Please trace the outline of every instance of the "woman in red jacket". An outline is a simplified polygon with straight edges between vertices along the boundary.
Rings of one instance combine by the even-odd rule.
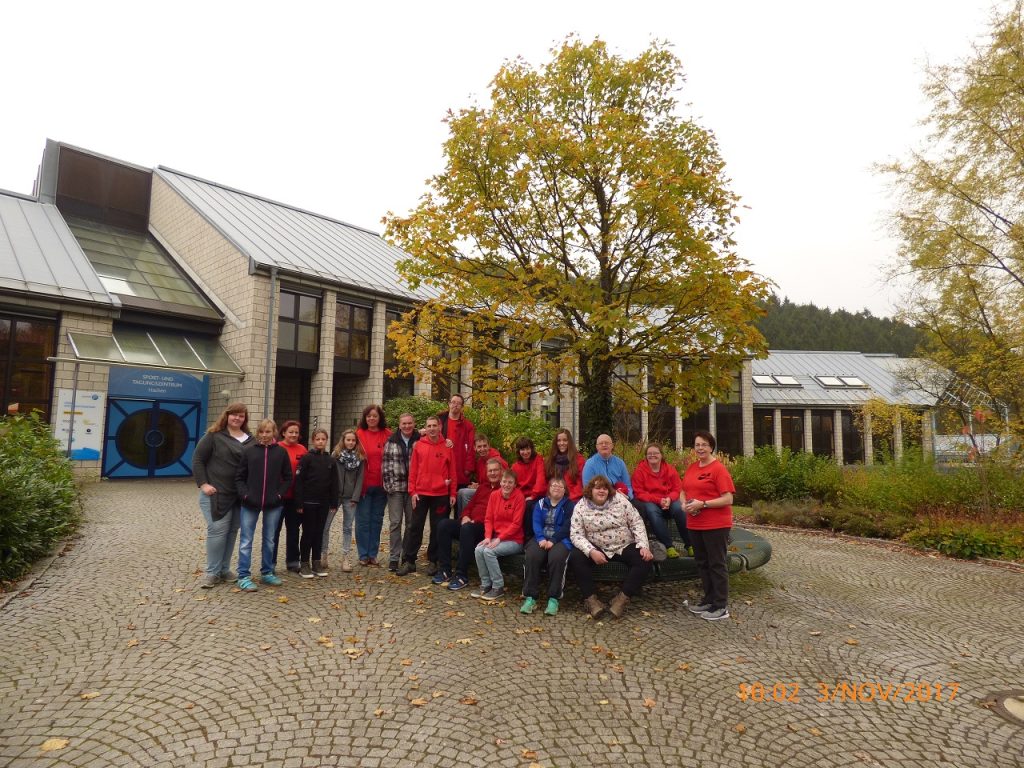
[[[555,476],[563,477],[566,484],[566,493],[573,505],[583,497],[583,469],[585,462],[585,458],[579,454],[571,432],[564,428],[557,431],[548,454],[545,460],[545,480]]]
[[[505,469],[500,482],[500,492],[492,494],[489,499],[484,524],[484,538],[474,551],[478,572],[481,579],[481,587],[471,595],[489,602],[504,597],[504,579],[498,557],[523,553],[523,530],[524,498],[522,492],[516,487],[517,479],[514,471]]]
[[[634,495],[633,502],[656,539],[665,547],[667,557],[671,559],[679,557],[678,551],[674,548],[665,517],[671,517],[675,522],[681,539],[689,548],[690,540],[680,499],[682,482],[674,466],[664,461],[661,446],[650,442],[645,451],[646,460],[640,462],[632,476]]]
[[[511,467],[517,478],[517,486],[523,494],[525,501],[524,518],[524,542],[533,537],[532,513],[536,501],[544,497],[547,491],[547,477],[545,473],[544,460],[536,451],[535,445],[531,438],[523,436],[517,439],[515,446],[517,456]]]
[[[457,490],[455,461],[452,451],[441,437],[439,417],[429,416],[425,424],[425,435],[413,444],[409,471],[408,490],[413,510],[403,537],[403,563],[397,572],[400,577],[416,571],[416,560],[422,541],[425,522],[430,517],[431,525],[427,554],[429,560],[436,569],[437,557],[437,529],[441,519],[447,518]]]
[[[379,405],[370,405],[364,409],[357,430],[357,436],[366,458],[362,496],[357,505],[355,522],[357,551],[361,565],[376,566],[387,499],[387,495],[383,487],[382,467],[384,445],[392,433],[387,427],[383,408]]]

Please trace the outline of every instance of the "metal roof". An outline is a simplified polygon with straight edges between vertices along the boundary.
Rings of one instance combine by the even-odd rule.
[[[387,243],[376,233],[324,216],[276,202],[160,166],[154,172],[175,190],[216,229],[257,265],[319,278],[326,281],[383,295],[395,295],[418,301],[432,296],[423,290],[413,291],[405,287],[396,270],[396,262],[408,256],[404,251]]]
[[[767,359],[753,360],[753,375],[791,375],[800,383],[801,387],[763,386],[753,385],[753,402],[754,406],[797,407],[825,406],[839,408],[859,405],[871,399],[879,399],[889,404],[926,407],[936,404],[935,396],[909,386],[898,377],[900,368],[897,356],[850,352],[828,351],[769,351]],[[825,387],[817,380],[816,376],[855,376],[867,384],[866,388],[841,388]]]
[[[114,310],[121,307],[120,301],[106,290],[87,257],[55,206],[38,202],[32,198],[0,191],[0,289],[60,299],[106,305]]]

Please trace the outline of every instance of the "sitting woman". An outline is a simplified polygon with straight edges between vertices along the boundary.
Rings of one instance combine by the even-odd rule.
[[[544,614],[554,616],[557,612],[564,589],[566,569],[572,546],[569,536],[572,507],[566,495],[565,480],[560,477],[552,477],[548,484],[547,495],[540,498],[534,506],[532,516],[532,537],[525,547],[525,568],[523,593],[525,598],[520,610],[525,614],[530,614],[536,609],[539,587],[540,571],[546,566],[548,573],[548,601]]]
[[[585,488],[583,497],[575,507],[571,520],[570,537],[573,548],[570,559],[576,580],[585,601],[586,609],[592,618],[598,618],[606,607],[596,595],[593,581],[593,569],[614,560],[624,563],[629,570],[620,592],[613,598],[608,608],[614,617],[621,618],[631,598],[638,594],[651,569],[652,555],[643,521],[627,497],[616,492],[607,478],[599,475],[592,478]]]
[[[646,460],[640,462],[632,476],[634,495],[633,502],[656,539],[665,547],[667,558],[672,559],[680,556],[674,547],[666,518],[671,517],[675,522],[680,538],[686,546],[690,546],[689,532],[680,499],[682,483],[677,471],[670,463],[664,462],[661,447],[655,443],[649,443],[645,452]]]
[[[499,492],[490,495],[484,519],[484,537],[474,550],[477,567],[481,580],[481,587],[471,595],[486,601],[493,601],[504,597],[504,577],[497,558],[522,553],[524,498],[522,493],[516,486],[516,474],[507,469],[502,472]]]

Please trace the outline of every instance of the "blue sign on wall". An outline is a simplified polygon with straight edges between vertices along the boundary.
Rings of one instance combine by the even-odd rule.
[[[109,374],[108,395],[112,397],[122,397],[143,398],[157,400],[184,400],[205,401],[206,385],[203,378],[184,372],[130,368],[112,367]]]

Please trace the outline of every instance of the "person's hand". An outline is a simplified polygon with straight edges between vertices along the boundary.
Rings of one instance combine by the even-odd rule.
[[[296,513],[300,515],[303,514],[303,508],[301,507],[297,507],[295,511]]]
[[[410,495],[410,499],[411,503],[414,508],[418,503],[418,501],[419,495],[415,493],[414,493]]]
[[[493,537],[486,546],[490,549],[495,549],[499,545],[500,541],[500,537]]]
[[[478,483],[475,482],[471,483],[467,486],[470,489],[475,489],[478,487]]]
[[[209,483],[205,483],[200,486],[200,490],[207,496],[211,496],[217,493],[217,489]]]
[[[641,556],[644,561],[649,561],[653,560],[653,555],[648,547],[640,547],[638,549]]]
[[[539,547],[544,550],[548,550],[553,547],[553,543],[548,540],[544,540],[537,543]]]
[[[692,515],[698,514],[703,508],[705,502],[695,499],[691,499],[686,502],[684,508],[686,512]]]
[[[607,563],[608,559],[602,551],[596,548],[593,548],[590,553],[590,557],[593,562],[598,565],[603,565]]]
[[[489,543],[490,539],[484,538],[477,546],[477,548],[482,548],[486,547]]]
[[[472,522],[471,518],[469,517],[463,517],[460,524],[464,525],[469,523]]]
[[[445,442],[446,446],[450,449],[454,447],[454,443],[453,442],[450,438],[446,438]]]
[[[670,507],[671,503],[670,498],[666,497],[660,500],[660,504],[661,508],[666,510]]]

